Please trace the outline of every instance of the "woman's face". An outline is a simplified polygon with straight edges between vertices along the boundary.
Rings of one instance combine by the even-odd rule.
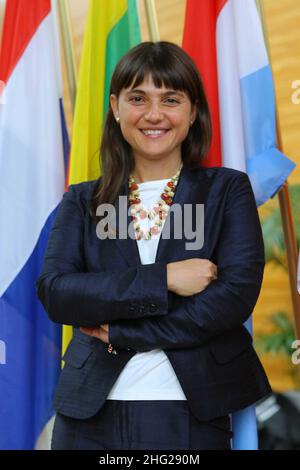
[[[196,111],[195,106],[192,106],[189,98],[186,93],[176,90],[168,89],[164,87],[160,88],[156,88],[150,76],[142,82],[138,87],[134,88],[122,89],[118,100],[116,95],[111,95],[110,100],[113,112],[115,117],[119,117],[122,134],[133,150],[135,158],[159,159],[164,158],[181,158],[181,145],[188,133],[191,122],[195,120]]]

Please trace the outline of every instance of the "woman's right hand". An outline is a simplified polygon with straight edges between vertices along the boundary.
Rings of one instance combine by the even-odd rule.
[[[217,266],[208,259],[193,258],[185,260],[173,262],[167,264],[167,278],[168,290],[169,290],[181,296],[191,296],[204,290],[212,281],[217,279]]]

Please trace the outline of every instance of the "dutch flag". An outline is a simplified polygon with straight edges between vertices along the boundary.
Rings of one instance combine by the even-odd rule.
[[[0,239],[0,449],[33,449],[43,427],[52,415],[51,400],[60,370],[61,328],[50,321],[36,297],[35,281],[39,274],[51,226],[55,216],[56,209],[62,198],[65,182],[65,169],[64,148],[67,152],[67,144],[61,101],[62,91],[56,15],[50,0],[7,0],[3,26],[2,43],[0,54],[0,77],[2,88],[0,107],[0,218],[1,222]]]

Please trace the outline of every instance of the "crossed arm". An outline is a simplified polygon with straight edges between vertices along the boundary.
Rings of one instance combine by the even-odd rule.
[[[218,279],[210,284],[205,290],[192,296],[184,297],[174,296],[173,306],[168,316],[113,322],[109,323],[109,341],[116,348],[130,347],[139,351],[146,351],[156,348],[167,349],[174,348],[178,349],[198,346],[227,330],[243,324],[251,314],[257,300],[261,286],[265,261],[262,234],[254,197],[248,175],[240,174],[232,184],[229,194],[220,237],[215,256],[216,263],[218,267]]]
[[[218,270],[218,279],[200,293],[185,297],[174,294],[173,305],[169,304],[170,296],[167,284],[167,273],[166,264],[162,263],[143,265],[120,272],[112,273],[85,273],[82,259],[83,239],[83,217],[72,187],[65,195],[50,236],[42,273],[36,284],[39,297],[52,320],[61,323],[77,326],[96,327],[104,323],[109,323],[109,340],[115,347],[124,348],[129,346],[141,352],[155,348],[183,348],[197,346],[233,327],[244,323],[251,314],[260,292],[264,266],[264,250],[260,224],[253,194],[247,175],[240,173],[231,183],[219,242],[214,255]],[[157,310],[144,309],[147,304],[157,305]],[[145,307],[131,310],[132,304]]]
[[[149,265],[143,265],[116,272],[85,272],[83,251],[84,221],[85,215],[74,186],[70,186],[69,191],[65,193],[51,231],[41,273],[36,282],[37,295],[52,321],[63,324],[78,326],[95,327],[112,320],[168,315],[168,304],[170,296],[167,287],[167,271],[165,263],[156,263]]]

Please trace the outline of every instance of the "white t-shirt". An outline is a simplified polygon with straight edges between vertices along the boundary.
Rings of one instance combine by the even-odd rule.
[[[155,349],[147,352],[138,352],[130,359],[121,372],[109,393],[107,399],[122,400],[187,400],[173,368],[167,356],[163,350],[159,349]],[[164,188],[169,179],[161,179],[163,180],[148,181],[143,183],[139,183],[140,198],[143,205],[149,210],[157,203]],[[150,264],[155,262],[156,253],[161,232],[157,235],[153,235],[150,240],[141,239],[137,241],[140,256],[142,264]],[[153,222],[147,218],[140,220],[140,225],[142,229],[150,224],[153,225]]]

